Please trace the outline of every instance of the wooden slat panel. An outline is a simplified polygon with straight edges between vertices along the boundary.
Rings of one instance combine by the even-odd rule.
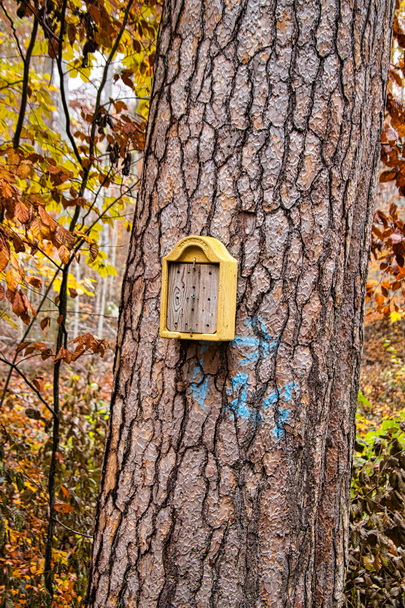
[[[215,333],[217,328],[218,290],[219,276],[219,264],[206,264],[196,263],[195,265],[188,263],[169,263],[169,272],[168,301],[167,326],[168,330],[191,333]]]

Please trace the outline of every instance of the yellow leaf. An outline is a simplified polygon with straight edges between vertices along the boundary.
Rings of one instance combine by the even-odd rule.
[[[17,269],[13,268],[15,267],[10,267],[7,272],[5,278],[7,286],[10,291],[15,292],[20,282],[21,278],[21,276]]]
[[[402,314],[396,311],[392,311],[390,314],[390,319],[391,323],[393,323],[402,319]]]

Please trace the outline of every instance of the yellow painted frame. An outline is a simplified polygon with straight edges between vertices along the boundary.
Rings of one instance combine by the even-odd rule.
[[[231,256],[224,245],[218,240],[212,237],[200,236],[193,235],[182,239],[177,243],[171,252],[162,259],[162,278],[160,324],[159,335],[164,338],[170,338],[203,341],[230,341],[234,339],[235,333],[237,275],[238,261]],[[168,291],[169,263],[173,262],[194,263],[208,263],[219,264],[217,327],[216,333],[201,333],[193,334],[167,330]]]

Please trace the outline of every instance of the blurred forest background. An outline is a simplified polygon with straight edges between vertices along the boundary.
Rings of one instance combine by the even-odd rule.
[[[84,604],[91,542],[112,381],[112,371],[121,285],[140,175],[161,4],[156,0],[0,0],[0,263],[0,607],[78,607]],[[385,123],[382,136],[380,185],[373,229],[369,280],[367,292],[364,359],[357,420],[358,430],[353,477],[347,607],[405,607],[405,151],[405,2],[397,2]]]

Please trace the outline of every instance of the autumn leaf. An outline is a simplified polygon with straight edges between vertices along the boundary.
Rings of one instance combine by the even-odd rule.
[[[97,245],[93,242],[89,247],[89,251],[90,257],[93,262],[95,261],[98,255],[98,249]]]
[[[15,292],[21,280],[21,275],[19,271],[15,268],[14,267],[10,267],[7,271],[5,277],[6,283],[8,288],[11,292]]]
[[[37,374],[33,380],[34,387],[35,386],[39,392],[42,392],[43,390],[45,380],[43,376],[38,375]]]
[[[41,320],[40,325],[41,329],[44,330],[50,325],[50,317],[48,316]]]
[[[55,510],[59,512],[64,514],[72,512],[74,509],[72,506],[66,503],[56,503],[54,506]]]
[[[54,361],[56,362],[60,360],[64,360],[67,363],[71,363],[72,359],[72,353],[67,349],[63,347],[61,347],[58,352],[56,356]]]
[[[65,264],[69,263],[70,257],[69,251],[65,245],[61,245],[58,250],[58,253],[59,257],[64,264]]]
[[[9,261],[10,257],[10,251],[8,243],[4,237],[0,234],[0,271],[3,271],[6,267]]]
[[[37,277],[33,277],[33,276],[28,278],[28,283],[37,289],[40,289],[42,285],[42,280]]]
[[[20,317],[25,324],[29,325],[30,319],[29,312],[33,312],[32,307],[28,299],[24,293],[19,289],[14,295],[12,303],[12,310],[16,316]]]
[[[21,343],[15,349],[17,354],[23,350],[32,343],[30,341],[26,341]]]

